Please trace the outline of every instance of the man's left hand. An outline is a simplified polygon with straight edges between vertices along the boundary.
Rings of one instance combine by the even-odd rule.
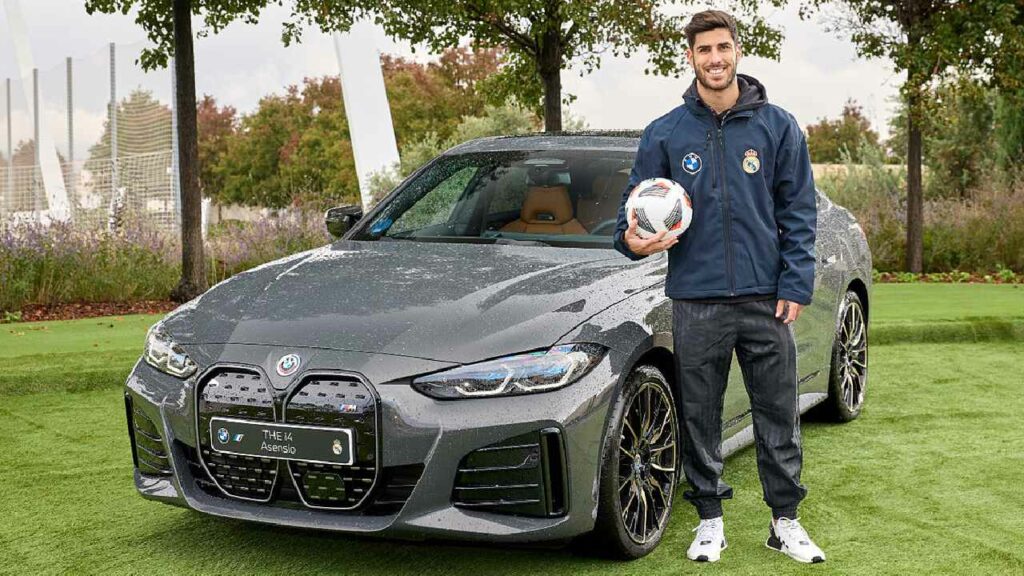
[[[780,299],[777,303],[776,318],[781,318],[784,324],[790,324],[795,321],[799,316],[804,305],[794,302]]]

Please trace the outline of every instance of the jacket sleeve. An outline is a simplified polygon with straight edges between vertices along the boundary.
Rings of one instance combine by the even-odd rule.
[[[776,159],[774,191],[774,213],[780,236],[780,252],[783,268],[779,278],[777,297],[783,299],[806,305],[811,303],[814,284],[815,266],[815,243],[817,219],[816,194],[808,148],[803,134],[794,118],[790,117],[782,132]]]
[[[661,177],[670,178],[671,176],[666,154],[660,144],[652,136],[654,124],[650,124],[644,131],[641,137],[627,186],[623,191],[619,206],[613,244],[615,249],[632,260],[639,260],[646,257],[636,254],[630,250],[624,240],[624,234],[628,227],[628,221],[626,216],[625,205],[631,190],[642,181],[650,178]]]

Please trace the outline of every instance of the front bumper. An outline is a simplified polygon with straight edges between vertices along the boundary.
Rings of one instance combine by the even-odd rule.
[[[321,350],[300,352],[309,356],[304,371],[283,383],[273,372],[273,361],[292,350],[252,345],[231,345],[215,348],[201,365],[228,364],[261,370],[285,395],[309,373],[336,371],[340,367],[360,375],[376,394],[378,410],[378,475],[371,494],[354,510],[324,510],[288,499],[285,488],[279,488],[269,502],[261,503],[229,496],[209,482],[209,475],[198,459],[196,392],[208,370],[183,382],[155,370],[140,360],[126,382],[126,400],[130,410],[140,414],[158,430],[166,458],[165,474],[147,464],[150,453],[136,459],[135,484],[141,496],[219,516],[287,526],[416,539],[436,537],[470,540],[521,542],[567,538],[592,530],[596,513],[601,453],[610,403],[619,377],[608,356],[583,379],[564,389],[538,394],[504,398],[439,401],[421,395],[408,385],[408,377],[450,366],[439,362],[377,354]],[[480,449],[509,443],[513,439],[540,435],[541,431],[557,436],[565,464],[563,506],[544,516],[500,513],[485,505],[484,510],[453,502],[466,456]]]

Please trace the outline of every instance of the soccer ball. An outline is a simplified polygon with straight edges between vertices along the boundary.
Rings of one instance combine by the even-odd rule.
[[[666,237],[678,236],[687,230],[692,220],[692,205],[689,197],[683,187],[673,180],[662,178],[652,178],[641,182],[631,191],[626,203],[627,216],[632,211],[637,221],[636,233],[642,238],[650,238],[663,230],[667,231]]]

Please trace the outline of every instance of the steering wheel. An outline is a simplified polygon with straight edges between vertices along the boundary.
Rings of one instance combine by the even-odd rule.
[[[614,228],[617,222],[617,218],[615,219],[607,219],[601,222],[589,230],[590,235],[600,235],[608,229],[614,230]]]

